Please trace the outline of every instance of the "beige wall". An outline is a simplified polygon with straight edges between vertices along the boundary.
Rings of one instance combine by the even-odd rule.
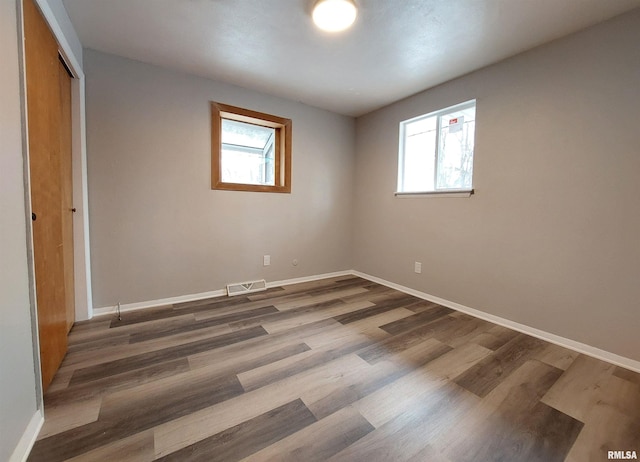
[[[26,218],[24,188],[20,93],[20,68],[18,58],[18,38],[16,4],[12,1],[1,1],[0,6],[0,53],[4,62],[0,69],[0,283],[0,460],[8,461],[35,413],[37,406],[36,379],[34,370],[33,341],[31,323],[27,253]]]
[[[455,302],[640,361],[640,202],[637,195],[640,178],[640,9],[626,15],[419,94],[358,119],[357,128],[354,248],[356,269]],[[476,153],[474,179],[477,194],[469,198],[395,198],[399,121],[477,97]],[[413,261],[423,262],[423,274],[413,273]]]
[[[350,248],[354,143],[354,119],[233,86],[173,72],[106,54],[85,49],[84,68],[87,79],[87,142],[93,292],[95,307],[160,299],[221,289],[228,283],[260,278],[273,281],[349,269],[352,261]],[[293,121],[293,192],[288,194],[212,191],[210,187],[210,124],[209,101],[216,101],[289,118]],[[264,254],[271,254],[271,267],[262,267]],[[291,265],[294,258],[299,260],[299,266]]]

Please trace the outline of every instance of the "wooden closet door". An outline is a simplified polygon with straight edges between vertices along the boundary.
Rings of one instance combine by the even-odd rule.
[[[62,229],[62,203],[60,142],[61,122],[58,45],[33,0],[23,0],[26,68],[28,131],[30,181],[33,218],[33,240],[41,366],[43,387],[45,392],[67,351],[67,324],[65,294]]]

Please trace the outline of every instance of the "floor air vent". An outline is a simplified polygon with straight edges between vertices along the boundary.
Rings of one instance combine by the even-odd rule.
[[[228,296],[232,296],[267,290],[266,289],[266,280],[262,279],[262,280],[249,281],[245,282],[230,284],[227,285],[227,290]]]

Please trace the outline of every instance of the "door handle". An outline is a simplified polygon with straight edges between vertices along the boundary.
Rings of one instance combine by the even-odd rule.
[[[32,213],[32,221],[36,221],[37,217],[38,216],[34,213]]]

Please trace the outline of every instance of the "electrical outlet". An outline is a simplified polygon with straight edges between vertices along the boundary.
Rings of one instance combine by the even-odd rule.
[[[270,266],[270,255],[264,255],[263,258],[263,266]]]
[[[422,263],[420,262],[415,262],[414,265],[414,269],[415,273],[421,274],[422,270]]]

